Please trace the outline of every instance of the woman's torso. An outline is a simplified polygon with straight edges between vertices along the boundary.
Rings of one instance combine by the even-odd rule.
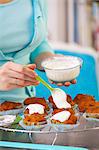
[[[32,0],[15,0],[11,2],[6,4],[1,4],[0,7],[0,41],[0,49],[1,49],[3,53],[8,53],[20,50],[27,46],[31,41],[33,36],[33,7]]]
[[[0,27],[1,25],[0,30],[2,29],[0,37],[0,65],[2,65],[8,61],[10,61],[10,60],[16,63],[19,63],[24,65],[29,63],[29,59],[30,53],[34,51],[36,47],[40,46],[39,45],[43,40],[45,34],[46,34],[44,30],[44,26],[41,9],[40,10],[39,4],[37,0],[14,0],[13,2],[6,5],[1,6],[0,9],[0,22],[1,22]],[[28,87],[26,88],[18,89],[5,92],[0,91],[0,101],[7,100],[16,101],[20,101],[25,99],[26,97],[35,95],[33,87]],[[8,9],[9,10],[4,10],[4,9]],[[8,12],[7,14],[4,12]],[[4,22],[4,27],[3,25]],[[6,31],[5,29],[6,26]],[[19,4],[19,8],[18,6]],[[9,9],[10,7],[10,11]],[[13,15],[12,13],[13,11]],[[43,29],[43,33],[42,31]]]

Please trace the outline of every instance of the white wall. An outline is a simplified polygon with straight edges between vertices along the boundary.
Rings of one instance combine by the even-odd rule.
[[[65,8],[66,4],[66,0],[48,0],[48,25],[49,35],[52,40],[61,41],[66,41],[66,18],[65,20],[66,12],[66,6]]]

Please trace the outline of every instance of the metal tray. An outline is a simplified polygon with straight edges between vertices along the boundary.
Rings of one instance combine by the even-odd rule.
[[[31,142],[37,144],[45,144],[56,145],[77,146],[89,148],[91,150],[99,150],[99,122],[88,121],[83,118],[83,116],[81,116],[80,119],[80,124],[77,128],[71,129],[66,130],[62,132],[63,131],[58,132],[51,127],[52,126],[47,126],[39,131],[31,131],[25,130],[17,126],[17,128],[6,128],[0,127],[0,134],[1,140],[11,141],[26,142]]]

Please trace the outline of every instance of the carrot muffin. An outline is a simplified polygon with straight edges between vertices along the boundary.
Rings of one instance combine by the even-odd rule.
[[[95,113],[99,114],[99,107],[89,107],[86,111],[86,113]]]
[[[0,115],[15,115],[20,113],[24,111],[23,110],[24,108],[22,103],[14,102],[6,101],[0,104]]]
[[[40,104],[31,104],[27,106],[24,112],[24,117],[23,121],[25,125],[29,126],[34,125],[38,125],[43,122],[46,122],[46,118],[47,114],[44,109],[44,106]]]
[[[6,101],[0,104],[0,111],[5,111],[9,110],[18,109],[23,107],[22,104],[22,103],[13,102],[7,101]]]
[[[99,121],[99,107],[90,107],[85,111],[87,112],[83,114],[85,115],[83,115],[85,119],[87,119],[91,121]]]
[[[61,109],[57,109],[53,111],[53,114],[51,118],[51,123],[56,124],[76,124],[77,122],[77,118],[74,114],[73,110],[72,109],[68,110],[62,110],[64,109],[59,110]]]
[[[44,106],[46,111],[49,111],[50,109],[45,99],[43,98],[36,97],[33,97],[25,99],[24,103],[25,105],[34,104],[40,104]]]
[[[74,102],[78,105],[79,111],[84,113],[89,107],[92,107],[99,104],[96,104],[94,97],[89,95],[82,94],[78,94],[74,99]]]

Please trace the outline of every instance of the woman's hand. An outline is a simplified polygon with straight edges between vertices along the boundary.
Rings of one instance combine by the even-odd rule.
[[[21,88],[26,86],[35,85],[35,86],[39,84],[39,81],[36,80],[37,75],[34,70],[36,67],[36,65],[34,64],[29,65],[25,66],[25,67],[19,64],[18,64],[11,62],[7,62],[7,63],[3,65],[0,69],[0,90],[2,91],[6,91],[11,90],[17,88]]]
[[[59,86],[66,86],[67,87],[71,85],[72,84],[76,84],[77,82],[75,78],[74,80],[73,80],[70,82],[58,83],[57,84]],[[53,84],[56,84],[55,82],[49,81]]]

